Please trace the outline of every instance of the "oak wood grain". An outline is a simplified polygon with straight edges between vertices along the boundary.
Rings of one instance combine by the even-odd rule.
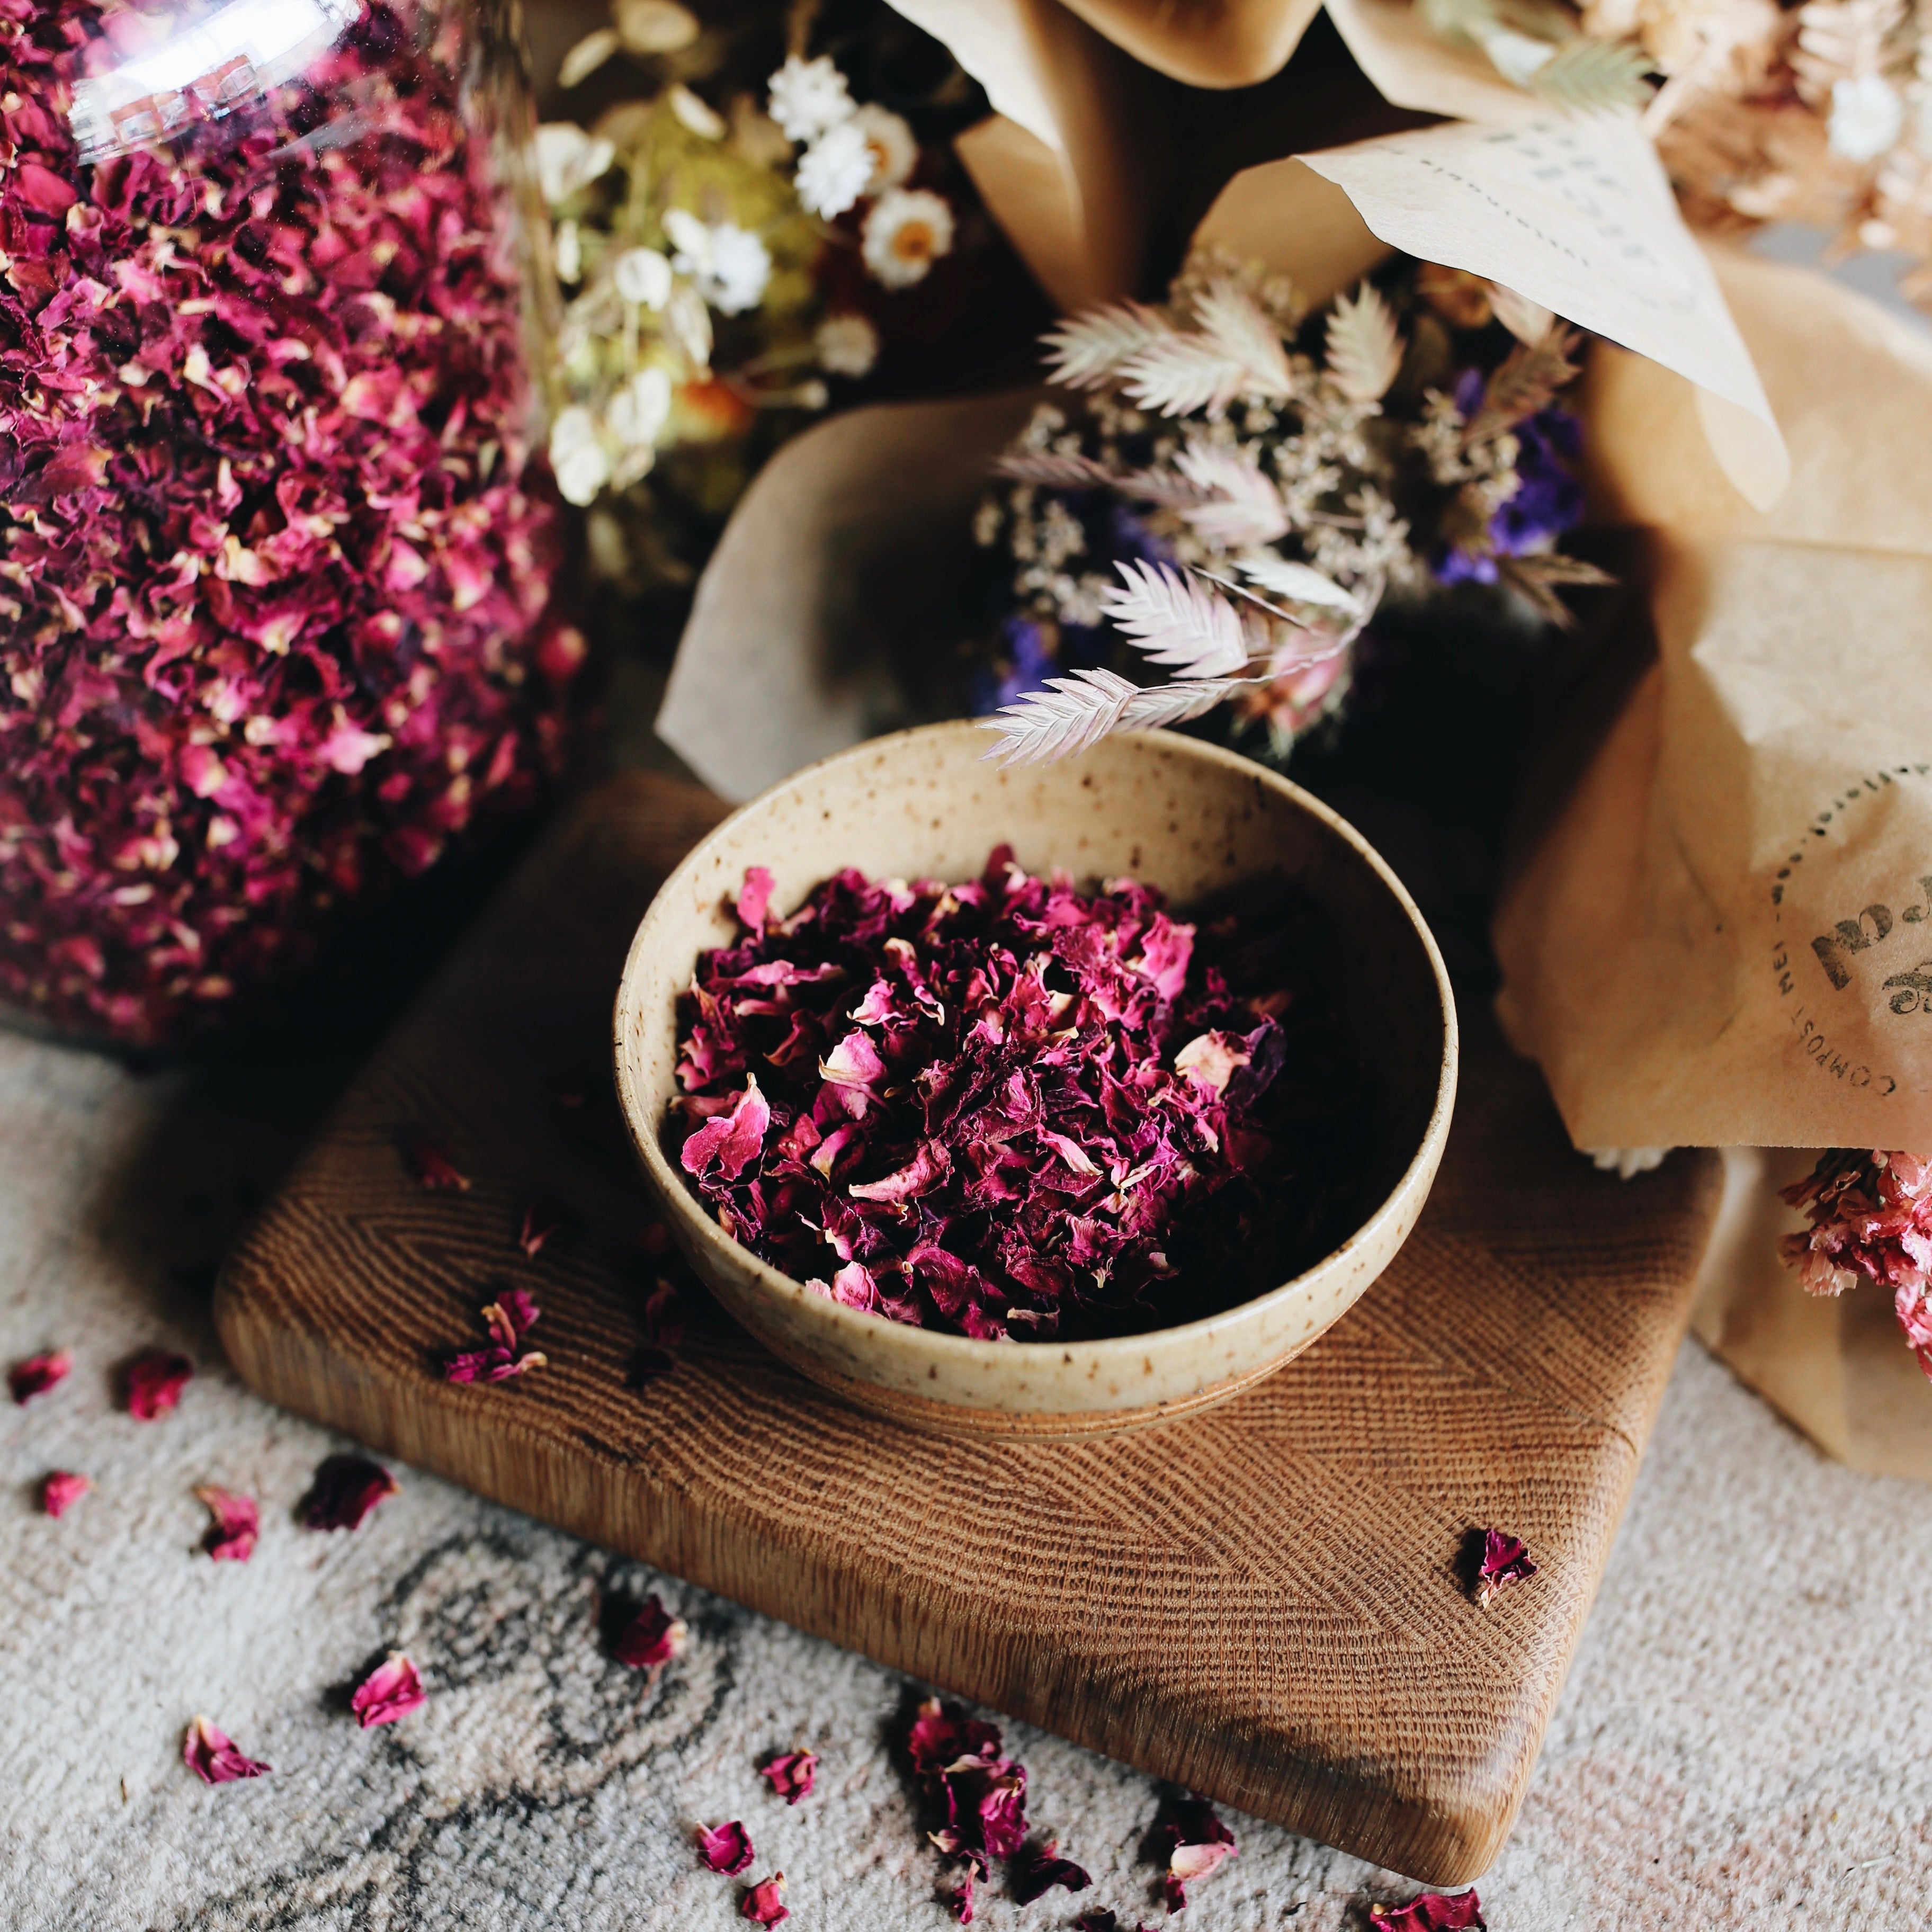
[[[634,774],[587,799],[533,856],[356,1084],[228,1261],[217,1293],[217,1323],[237,1370],[262,1394],[422,1467],[911,1673],[1423,1880],[1453,1884],[1481,1873],[1511,1827],[1683,1331],[1719,1184],[1714,1157],[1682,1154],[1630,1184],[1598,1174],[1570,1150],[1534,1070],[1508,1057],[1480,1016],[1467,1030],[1463,1090],[1447,1159],[1419,1228],[1382,1281],[1310,1352],[1219,1410],[1135,1435],[1065,1444],[961,1443],[867,1416],[784,1369],[700,1298],[674,1372],[638,1382],[650,1266],[635,1244],[650,1208],[608,1088],[610,1004],[626,942],[658,880],[724,808],[692,788]],[[442,1353],[474,1343],[478,1306],[512,1283],[536,1295],[548,1367],[498,1388],[451,1387],[436,1372]],[[1540,1573],[1484,1611],[1469,1600],[1459,1567],[1469,1532],[1492,1523],[1526,1538]],[[412,1126],[435,1132],[474,1185],[463,1194],[425,1193],[408,1178],[398,1138]],[[526,1204],[566,1202],[578,1223],[530,1259],[514,1238]]]

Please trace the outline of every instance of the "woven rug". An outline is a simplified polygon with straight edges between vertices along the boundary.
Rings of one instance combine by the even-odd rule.
[[[306,1060],[140,1078],[98,1058],[0,1036],[0,1359],[64,1346],[76,1369],[54,1394],[1,1412],[0,1923],[10,1928],[546,1928],[559,1932],[738,1926],[739,1882],[700,1868],[690,1837],[696,1823],[742,1820],[758,1851],[752,1877],[782,1868],[800,1932],[950,1924],[898,1739],[920,1688],[853,1656],[412,1472],[360,1532],[319,1534],[298,1527],[292,1508],[337,1438],[261,1403],[225,1369],[206,1315],[213,1259],[349,1070]],[[1496,1932],[1574,1928],[1919,1925],[1932,1892],[1932,1700],[1922,1662],[1932,1615],[1932,1491],[1828,1464],[1694,1346],[1683,1358],[1520,1826],[1479,1892]],[[1093,1874],[1091,1890],[1020,1907],[989,1886],[976,1924],[1061,1928],[1092,1904],[1162,1923],[1144,1844],[1161,1793],[1150,1780],[1022,1726],[1008,1726],[1008,1744],[1028,1766],[1033,1817]],[[1370,1903],[1412,1895],[1397,1876],[1231,1812],[1240,1855],[1193,1892],[1185,1931],[1362,1928]],[[690,1623],[688,1652],[656,1681],[612,1662],[599,1636],[600,1604],[653,1588]],[[400,1725],[364,1733],[347,1714],[346,1689],[392,1648],[420,1664],[430,1701]],[[118,1406],[116,1366],[157,1344],[188,1352],[198,1369],[176,1414],[142,1424]],[[261,1544],[248,1564],[211,1562],[194,1485],[212,1481],[260,1500]],[[206,1789],[181,1763],[183,1728],[203,1711],[272,1774]],[[788,1809],[755,1772],[764,1754],[797,1743],[821,1754],[818,1789]],[[58,1522],[38,1513],[38,1479],[52,1467],[85,1472],[98,1486]]]

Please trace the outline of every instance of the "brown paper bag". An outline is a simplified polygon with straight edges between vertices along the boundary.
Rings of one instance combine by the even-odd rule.
[[[1726,1145],[1730,1193],[1694,1318],[1706,1343],[1828,1452],[1858,1467],[1932,1480],[1932,1388],[1900,1339],[1888,1294],[1874,1287],[1816,1300],[1778,1260],[1776,1238],[1802,1225],[1775,1190],[1807,1172],[1822,1145],[1917,1148],[1932,1144],[1932,700],[1918,670],[1932,656],[1932,341],[1813,273],[1735,255],[1720,257],[1719,276],[1784,426],[1794,470],[1790,490],[1769,512],[1752,510],[1724,481],[1682,380],[1634,357],[1599,351],[1582,398],[1595,514],[1648,529],[1656,656],[1584,764],[1498,912],[1494,938],[1505,979],[1498,1011],[1513,1042],[1541,1062],[1573,1138],[1586,1149]]]

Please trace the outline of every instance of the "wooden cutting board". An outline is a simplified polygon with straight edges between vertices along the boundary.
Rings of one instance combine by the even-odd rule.
[[[216,1298],[218,1328],[237,1370],[262,1394],[411,1462],[924,1679],[1422,1880],[1453,1884],[1480,1874],[1510,1828],[1600,1576],[1679,1340],[1719,1187],[1714,1157],[1683,1154],[1628,1184],[1597,1173],[1570,1150],[1534,1070],[1507,1056],[1481,1010],[1466,1013],[1462,1097],[1448,1156],[1420,1226],[1387,1275],[1314,1349],[1257,1388],[1203,1418],[1088,1444],[1002,1447],[932,1438],[854,1411],[777,1364],[700,1295],[674,1372],[641,1378],[650,1267],[635,1245],[651,1210],[609,1091],[610,1004],[628,939],[660,879],[724,808],[691,787],[634,774],[588,797],[540,847],[358,1080],[227,1262]],[[447,1385],[437,1360],[477,1339],[477,1308],[510,1284],[536,1296],[548,1367],[494,1388]],[[1524,1537],[1540,1571],[1484,1610],[1466,1592],[1467,1540],[1489,1524]],[[406,1172],[398,1138],[411,1128],[435,1133],[473,1186],[466,1192],[425,1192]],[[530,1259],[514,1238],[531,1202],[567,1203],[578,1224]]]

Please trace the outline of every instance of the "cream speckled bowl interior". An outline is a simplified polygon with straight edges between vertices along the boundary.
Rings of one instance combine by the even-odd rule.
[[[739,811],[695,848],[664,884],[640,926],[624,970],[614,1013],[616,1082],[632,1136],[672,1234],[705,1282],[738,1321],[793,1366],[866,1407],[929,1429],[1007,1437],[1077,1436],[1160,1421],[1222,1400],[1288,1361],[1337,1319],[1388,1265],[1420,1213],[1446,1142],[1456,1076],[1454,999],[1433,939],[1394,874],[1353,830],[1300,789],[1247,759],[1170,734],[1123,734],[1060,764],[1004,770],[984,760],[988,734],[957,722],[879,739],[801,771]],[[735,936],[728,903],[752,864],[774,873],[774,909],[788,913],[820,880],[849,865],[876,878],[976,878],[992,847],[1005,842],[1031,872],[1064,867],[1083,883],[1128,873],[1162,890],[1178,912],[1245,884],[1292,879],[1331,916],[1332,968],[1345,998],[1342,1017],[1379,1095],[1372,1214],[1334,1252],[1282,1286],[1221,1314],[1143,1335],[1081,1342],[984,1342],[922,1330],[847,1309],[783,1275],[726,1236],[682,1182],[660,1138],[676,1088],[676,1006],[699,953]]]

